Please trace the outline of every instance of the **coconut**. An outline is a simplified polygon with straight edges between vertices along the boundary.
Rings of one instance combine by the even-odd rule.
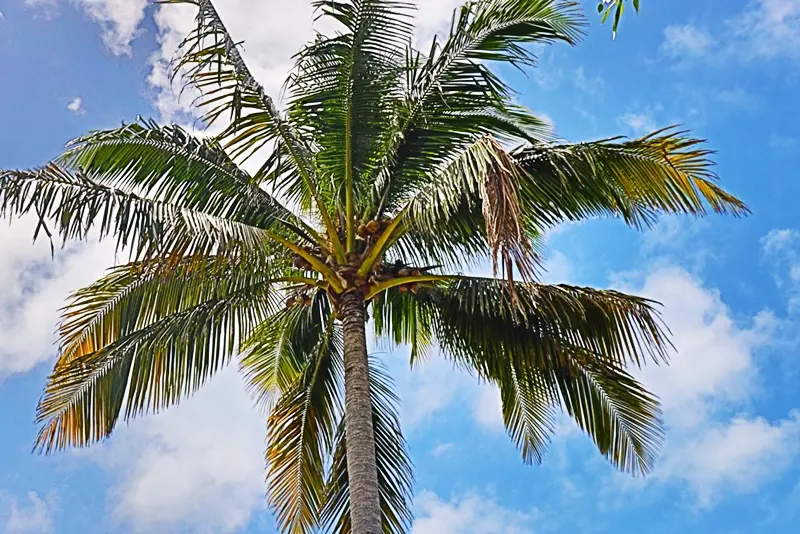
[[[379,222],[375,220],[370,220],[365,226],[366,230],[370,233],[373,234],[377,232],[381,229],[381,226]]]
[[[296,268],[301,269],[307,269],[311,267],[310,263],[303,258],[299,256],[295,256],[293,260],[293,264]]]

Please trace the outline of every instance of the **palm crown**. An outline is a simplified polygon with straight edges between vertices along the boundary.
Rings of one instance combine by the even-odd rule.
[[[384,532],[405,532],[411,521],[412,468],[398,420],[397,399],[386,371],[365,353],[365,323],[370,317],[377,336],[410,347],[412,365],[434,350],[500,389],[504,423],[526,462],[540,461],[559,410],[566,410],[612,463],[628,473],[647,473],[663,440],[658,402],[624,368],[665,359],[670,345],[651,301],[617,292],[537,283],[542,234],[559,223],[599,216],[617,216],[636,228],[651,224],[659,213],[746,213],[745,204],[719,188],[703,143],[671,128],[637,139],[613,139],[577,144],[554,143],[543,121],[514,101],[514,93],[490,68],[503,62],[524,69],[535,64],[528,43],[578,42],[584,22],[577,4],[558,0],[477,0],[455,10],[449,32],[423,51],[412,47],[413,3],[400,0],[315,1],[319,13],[337,25],[332,37],[320,35],[296,55],[296,66],[286,83],[287,106],[281,111],[252,76],[210,0],[182,0],[199,6],[196,29],[185,39],[174,70],[202,94],[205,123],[229,120],[221,134],[198,139],[184,129],[141,120],[114,130],[94,132],[71,143],[59,162],[33,171],[8,171],[0,178],[0,213],[12,217],[36,213],[40,231],[78,240],[95,230],[131,252],[132,261],[72,295],[62,315],[60,354],[40,404],[38,448],[47,451],[93,443],[110,435],[118,421],[166,408],[195,391],[236,356],[255,398],[269,407],[267,458],[270,501],[283,531],[303,532],[316,528],[373,533],[354,508],[373,479]],[[459,275],[466,265],[491,257],[498,279]],[[249,174],[238,165],[257,157],[257,171]]]

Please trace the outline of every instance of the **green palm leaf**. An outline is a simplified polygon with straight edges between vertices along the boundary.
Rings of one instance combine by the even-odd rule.
[[[594,440],[602,452],[618,467],[632,473],[648,472],[662,443],[663,433],[658,402],[622,369],[627,365],[641,365],[648,359],[664,362],[669,346],[660,321],[650,301],[616,292],[566,286],[520,283],[512,286],[507,282],[487,279],[461,278],[443,286],[422,289],[416,297],[417,304],[433,316],[434,339],[443,350],[459,364],[500,388],[504,420],[512,438],[521,449],[526,461],[540,461],[549,441],[553,426],[554,407],[561,405]]]
[[[492,0],[484,2],[468,2],[454,12],[450,33],[443,42],[434,42],[427,56],[412,52],[407,56],[406,77],[407,94],[400,110],[399,133],[387,142],[383,164],[376,183],[379,198],[385,196],[388,209],[403,203],[416,188],[427,183],[427,179],[479,136],[490,134],[502,139],[535,140],[547,135],[547,124],[525,109],[510,102],[513,91],[489,69],[492,61],[519,66],[531,65],[536,59],[525,44],[561,41],[574,44],[580,37],[584,20],[575,3],[549,0]]]
[[[240,368],[257,403],[269,407],[279,395],[294,386],[314,354],[326,332],[324,327],[328,322],[332,312],[329,300],[325,292],[318,289],[311,297],[311,306],[294,306],[283,308],[254,330],[241,347]]]
[[[593,355],[584,355],[577,351],[571,366],[555,370],[550,378],[558,389],[564,409],[593,440],[600,451],[616,466],[623,471],[637,475],[651,472],[664,442],[664,434],[660,404],[657,398],[651,394],[625,370],[612,364],[598,362]]]
[[[522,149],[514,155],[516,162],[527,172],[527,178],[520,186],[520,201],[534,227],[552,226],[566,220],[578,220],[600,215],[617,216],[637,228],[653,224],[659,213],[681,213],[699,216],[706,214],[707,204],[714,212],[739,216],[749,212],[743,202],[720,188],[709,157],[711,151],[702,147],[702,141],[670,128],[657,131],[640,139],[628,140],[615,139],[572,145],[536,145]]]
[[[271,236],[258,228],[186,208],[179,208],[167,203],[148,199],[100,184],[79,173],[71,173],[52,164],[35,171],[11,171],[0,174],[0,216],[16,218],[29,214],[35,215],[39,221],[34,236],[34,240],[43,232],[52,239],[55,231],[64,241],[87,239],[95,230],[101,239],[110,236],[116,238],[118,249],[128,249],[133,257],[148,259],[168,255],[175,258],[191,255],[201,256],[210,254],[237,255],[263,260],[276,252]]]
[[[79,170],[99,183],[142,194],[148,198],[168,201],[175,205],[262,228],[274,227],[276,221],[295,222],[294,215],[260,187],[256,179],[238,167],[215,139],[197,139],[178,126],[160,126],[151,121],[141,120],[117,129],[94,132],[71,142],[61,159],[72,168]]]
[[[325,460],[334,443],[337,421],[342,411],[341,386],[343,378],[342,342],[341,331],[331,315],[324,323],[324,328],[315,329],[317,336],[301,340],[305,343],[316,342],[295,382],[284,391],[272,410],[269,419],[266,456],[268,473],[269,499],[277,517],[280,529],[285,532],[310,532],[317,525],[325,496]]]
[[[308,131],[319,148],[316,161],[322,175],[331,181],[327,191],[328,197],[344,209],[348,250],[353,250],[355,234],[353,226],[356,206],[365,209],[372,183],[363,179],[374,165],[376,149],[387,131],[393,133],[391,97],[399,93],[399,75],[403,50],[408,46],[413,30],[410,17],[413,3],[397,0],[349,0],[335,1],[321,0],[313,3],[322,16],[336,21],[341,29],[334,38],[320,38],[307,46],[298,54],[297,68],[289,81],[291,117]]]
[[[163,0],[165,4],[197,4],[196,28],[181,42],[179,59],[173,67],[174,75],[181,75],[187,85],[200,91],[203,96],[198,105],[207,110],[203,118],[207,124],[212,124],[225,114],[230,114],[230,125],[217,137],[227,141],[225,146],[232,151],[233,158],[246,158],[273,143],[275,149],[256,175],[260,178],[294,176],[300,177],[307,195],[300,204],[307,211],[311,209],[313,199],[335,249],[341,254],[341,244],[336,240],[333,223],[317,190],[315,176],[314,155],[310,146],[292,122],[286,119],[249,70],[238,49],[238,45],[230,36],[211,0]]]
[[[376,455],[383,532],[387,534],[401,534],[408,531],[413,517],[411,502],[413,486],[413,469],[399,422],[399,400],[395,394],[392,381],[387,372],[377,360],[370,359],[370,396],[372,405]],[[321,519],[324,527],[332,532],[347,534],[351,531],[349,510],[350,500],[345,449],[346,437],[343,421],[339,426],[331,471],[327,486],[327,496]]]
[[[66,308],[61,330],[63,354],[48,382],[37,412],[37,422],[43,423],[35,446],[45,452],[72,446],[85,446],[109,436],[120,416],[126,420],[149,411],[157,411],[174,404],[200,387],[236,353],[238,344],[259,324],[274,312],[273,280],[264,272],[242,271],[220,278],[207,271],[203,274],[186,273],[181,267],[191,268],[188,263],[167,274],[151,277],[147,272],[131,266],[116,268],[106,277],[76,293]]]
[[[433,340],[433,316],[426,307],[419,306],[417,300],[413,294],[390,291],[378,296],[372,303],[372,315],[375,328],[375,335],[377,339],[390,339],[396,346],[405,345],[411,346],[410,358],[412,366],[419,360],[427,356]]]

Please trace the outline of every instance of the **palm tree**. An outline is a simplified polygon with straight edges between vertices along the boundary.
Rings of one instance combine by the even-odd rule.
[[[386,370],[367,354],[367,323],[377,336],[408,347],[414,367],[434,351],[501,390],[504,424],[526,463],[542,460],[558,412],[567,412],[615,466],[631,474],[648,473],[663,439],[659,402],[626,371],[626,366],[666,360],[670,345],[653,302],[618,292],[536,282],[543,234],[560,223],[600,216],[618,217],[637,229],[652,224],[660,213],[745,215],[746,205],[719,187],[703,142],[671,128],[634,140],[617,138],[571,145],[552,140],[543,121],[514,101],[514,93],[491,68],[506,63],[524,70],[535,63],[529,43],[578,42],[585,21],[577,4],[560,0],[473,0],[455,11],[449,33],[422,52],[412,47],[413,3],[401,0],[319,0],[315,8],[339,27],[332,37],[320,35],[300,51],[287,85],[287,105],[280,110],[251,74],[210,0],[177,0],[199,7],[195,29],[183,43],[175,69],[199,94],[206,124],[230,116],[230,122],[218,136],[198,138],[181,128],[143,120],[76,139],[57,162],[32,171],[5,171],[0,179],[0,215],[13,218],[34,213],[40,222],[36,232],[71,240],[100,233],[131,254],[131,261],[70,296],[60,326],[60,354],[39,406],[37,450],[48,452],[107,439],[119,421],[165,409],[190,395],[235,358],[256,400],[269,408],[267,445],[268,497],[283,532],[306,532],[319,528],[361,534],[407,531],[411,520],[412,468],[397,414],[398,401]],[[496,278],[461,275],[465,266],[491,258]],[[257,163],[252,174],[240,166],[244,160]]]

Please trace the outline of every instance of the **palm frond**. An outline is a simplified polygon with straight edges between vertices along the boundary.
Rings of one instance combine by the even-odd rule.
[[[399,400],[395,394],[393,384],[386,370],[378,360],[370,359],[370,393],[373,411],[373,421],[380,500],[382,516],[382,531],[387,534],[402,534],[408,531],[413,517],[411,502],[413,486],[413,469],[399,421]],[[326,502],[321,518],[322,526],[330,531],[345,534],[351,532],[350,515],[350,500],[345,449],[346,433],[343,421],[337,432],[336,450],[328,483]]]
[[[525,216],[521,209],[519,197],[520,184],[524,178],[522,171],[504,149],[490,136],[485,136],[470,144],[420,189],[408,203],[409,233],[419,241],[436,241],[439,249],[457,246],[464,255],[482,254],[488,247],[492,252],[494,270],[497,275],[499,264],[504,274],[510,278],[515,267],[525,280],[533,281],[538,260],[535,239],[527,230]]]
[[[502,140],[539,140],[548,136],[549,128],[546,123],[524,108],[513,103],[513,92],[490,68],[491,63],[506,63],[522,68],[532,65],[536,58],[526,44],[560,42],[575,43],[580,37],[584,20],[576,3],[557,0],[494,0],[483,2],[469,2],[455,11],[449,35],[441,42],[435,39],[427,56],[411,50],[406,59],[406,97],[400,110],[399,133],[387,142],[382,163],[376,176],[376,196],[387,196],[386,207],[390,209],[400,203],[457,153],[481,136],[490,134]]]
[[[493,356],[499,362],[508,357],[531,361],[544,368],[563,361],[565,345],[590,352],[605,361],[621,366],[632,364],[641,367],[648,359],[655,363],[664,362],[671,348],[658,313],[652,301],[609,290],[600,290],[564,285],[551,285],[535,283],[518,283],[514,289],[508,282],[490,279],[465,277],[454,280],[442,289],[426,289],[423,295],[432,298],[438,312],[437,339],[440,345],[454,356],[468,358],[478,349],[490,360]],[[491,377],[491,373],[480,372],[482,376]]]
[[[297,223],[293,214],[259,186],[256,179],[237,166],[219,143],[213,139],[198,139],[177,125],[160,126],[154,122],[141,120],[115,129],[93,132],[71,142],[61,160],[99,183],[133,192],[139,192],[145,197],[262,228],[270,228],[278,221]]]
[[[196,276],[178,269],[161,279],[153,279],[138,269],[123,266],[115,269],[106,277],[75,294],[65,311],[62,329],[62,345],[67,351],[56,365],[37,410],[37,422],[43,423],[35,446],[42,451],[49,452],[71,446],[85,446],[109,436],[120,417],[126,420],[146,412],[157,411],[174,404],[195,391],[231,359],[242,339],[274,312],[273,281],[264,273],[249,271],[223,277]]]
[[[509,436],[520,451],[525,462],[541,464],[555,428],[555,419],[558,409],[558,400],[553,394],[552,388],[537,370],[527,368],[508,358],[503,369],[490,382],[500,390],[503,420]]]
[[[426,357],[431,346],[433,338],[433,316],[426,307],[419,306],[414,295],[407,293],[401,293],[395,290],[381,293],[377,298],[372,301],[372,314],[375,330],[376,339],[384,339],[388,337],[397,346],[404,345],[411,346],[410,358],[412,366],[418,361]]]
[[[308,356],[300,376],[281,396],[272,411],[269,419],[266,457],[268,473],[269,498],[282,532],[311,532],[318,523],[325,496],[325,459],[334,445],[337,421],[342,411],[341,386],[343,380],[342,331],[334,322],[334,316],[330,315],[325,322],[324,331]]]
[[[254,330],[242,346],[239,366],[244,375],[251,393],[258,404],[270,407],[277,398],[295,384],[327,332],[325,326],[332,313],[329,299],[324,291],[319,290],[311,294],[311,306],[295,306],[283,308]]]
[[[375,152],[380,140],[388,132],[392,133],[392,100],[398,96],[402,53],[409,43],[413,30],[411,19],[412,2],[400,0],[344,0],[336,1],[320,0],[313,3],[321,16],[335,21],[341,27],[334,37],[326,38],[320,36],[301,50],[298,55],[296,68],[288,83],[290,98],[290,117],[310,133],[319,149],[316,162],[322,175],[326,177],[327,192],[330,199],[343,209],[347,231],[349,251],[353,249],[355,206],[362,205],[368,196],[370,183],[363,180],[374,164]]]
[[[743,201],[719,188],[710,158],[711,151],[702,147],[703,141],[669,127],[635,140],[611,139],[589,143],[558,145],[539,144],[525,148],[514,154],[514,159],[528,174],[521,187],[520,202],[532,225],[538,228],[552,226],[566,220],[578,220],[600,215],[620,217],[635,228],[652,225],[659,213],[680,213],[701,216],[706,214],[708,205],[714,212],[739,216],[749,213]]]
[[[235,159],[246,158],[272,143],[276,146],[257,174],[258,178],[275,180],[289,176],[299,177],[307,195],[299,205],[309,212],[314,203],[337,252],[342,255],[340,243],[336,239],[333,222],[317,189],[317,172],[314,152],[299,131],[278,109],[274,101],[253,76],[240,54],[238,46],[229,33],[211,0],[164,0],[165,3],[182,4],[186,3],[198,6],[195,29],[186,37],[179,48],[179,58],[173,67],[174,75],[182,75],[186,85],[198,89],[203,95],[198,104],[207,111],[203,118],[207,124],[212,124],[226,113],[230,113],[230,124],[218,137],[223,140]]]
[[[159,260],[128,263],[111,268],[105,276],[93,283],[72,293],[64,307],[59,328],[59,355],[57,366],[65,365],[75,359],[95,352],[134,331],[163,319],[171,314],[178,313],[230,291],[229,287],[243,287],[255,281],[275,279],[268,274],[274,270],[267,264],[255,269],[237,259],[220,256],[188,256],[176,262]]]
[[[651,473],[664,442],[664,431],[661,408],[658,399],[650,393],[633,377],[623,369],[607,362],[600,362],[593,356],[577,350],[570,366],[554,370],[550,378],[560,394],[562,405],[582,430],[590,436],[600,451],[611,463],[624,472],[636,475]]]
[[[403,298],[412,300],[394,313],[407,315],[414,304],[429,317],[434,340],[453,361],[500,388],[504,420],[510,436],[528,462],[540,462],[549,442],[556,407],[562,406],[593,439],[602,453],[619,468],[632,473],[643,473],[649,470],[662,443],[663,429],[657,401],[623,370],[625,365],[641,365],[647,360],[664,361],[670,346],[652,302],[616,292],[573,287],[526,283],[511,284],[507,281],[473,278],[462,278],[436,286],[420,288],[416,295],[405,294]]]
[[[251,73],[243,59],[237,44],[228,32],[211,0],[161,0],[168,4],[192,4],[198,7],[195,28],[179,46],[179,54],[173,66],[173,75],[182,77],[186,84],[199,90],[203,95],[197,104],[207,110],[203,118],[205,124],[212,124],[222,116],[229,114],[231,123],[223,137],[245,130],[249,130],[246,140],[240,139],[238,145],[243,152],[253,152],[270,141],[280,138],[288,146],[299,151],[292,156],[300,171],[311,172],[311,161],[310,154],[281,115],[273,100]],[[241,148],[242,142],[247,148]]]
[[[255,262],[263,262],[277,251],[275,242],[264,230],[186,208],[179,208],[166,203],[147,199],[100,184],[79,173],[74,173],[51,164],[35,171],[10,171],[0,174],[0,216],[16,218],[29,214],[37,216],[39,221],[34,234],[34,240],[43,232],[51,239],[56,233],[63,241],[87,239],[96,232],[100,239],[110,236],[116,238],[118,250],[128,250],[132,257],[144,260],[166,256],[178,259],[188,255],[204,256],[213,254],[246,257]]]

